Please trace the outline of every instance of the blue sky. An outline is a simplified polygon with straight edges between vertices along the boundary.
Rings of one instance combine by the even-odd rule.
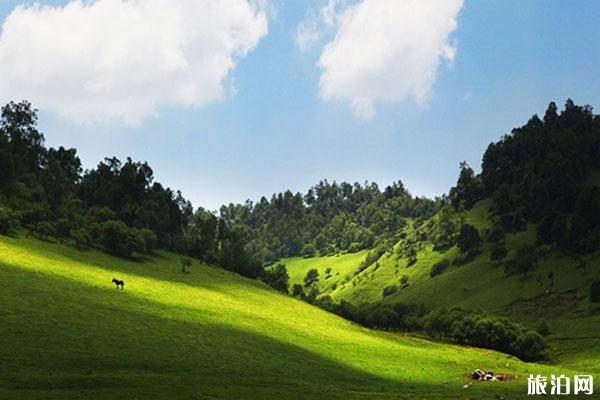
[[[287,189],[303,191],[320,180],[375,181],[382,186],[401,179],[413,194],[432,196],[444,194],[455,182],[460,160],[466,160],[477,169],[487,144],[527,121],[533,113],[542,114],[551,99],[562,105],[567,98],[600,107],[600,80],[596,76],[600,68],[600,3],[593,1],[465,1],[456,17],[457,26],[446,36],[455,53],[450,61],[439,61],[425,101],[416,101],[409,95],[399,100],[375,102],[375,113],[366,119],[356,115],[345,101],[325,98],[319,88],[323,69],[318,64],[325,45],[335,40],[340,25],[325,27],[313,47],[303,51],[295,44],[298,25],[312,13],[316,16],[329,1],[270,1],[263,14],[268,17],[268,34],[260,36],[255,46],[239,57],[222,82],[226,93],[220,101],[207,100],[203,105],[162,104],[135,124],[116,118],[75,120],[52,109],[40,108],[40,125],[50,146],[76,147],[86,167],[92,167],[106,155],[148,161],[161,182],[184,193],[195,205],[215,209],[226,202],[240,202]],[[3,21],[21,1],[5,0],[0,3],[0,14]],[[66,1],[41,0],[41,4],[64,5]]]

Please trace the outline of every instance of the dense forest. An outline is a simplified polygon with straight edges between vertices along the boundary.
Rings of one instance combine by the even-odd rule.
[[[481,173],[477,175],[463,163],[457,185],[450,190],[449,198],[455,209],[472,207],[479,199],[490,198],[493,212],[499,229],[511,231],[522,229],[528,223],[536,224],[539,245],[555,245],[566,251],[587,253],[600,247],[600,188],[596,185],[587,185],[586,182],[595,179],[600,169],[600,116],[594,115],[591,106],[578,106],[568,99],[563,111],[559,113],[555,103],[550,103],[542,120],[535,114],[524,126],[517,128],[497,142],[489,145],[483,156]]]
[[[412,196],[399,181],[381,190],[376,183],[355,184],[321,181],[304,194],[287,191],[258,201],[222,206],[218,214],[199,208],[194,211],[191,204],[181,194],[154,181],[152,168],[146,163],[106,158],[93,169],[84,171],[75,149],[46,148],[43,135],[37,128],[37,113],[28,102],[11,103],[2,108],[0,124],[0,232],[7,233],[19,228],[42,239],[54,238],[82,248],[97,247],[122,257],[133,257],[151,253],[158,247],[177,251],[252,277],[261,275],[264,264],[286,257],[302,255],[308,257],[369,249],[388,249],[396,243],[409,223],[440,247],[461,244],[466,251],[480,240],[480,233],[453,221],[460,210],[468,209],[481,199],[490,199],[496,227],[492,235],[497,237],[499,258],[502,254],[502,232],[519,230],[529,223],[537,224],[539,245],[554,245],[566,251],[584,253],[600,247],[600,188],[584,184],[600,167],[600,117],[588,106],[577,106],[569,99],[560,114],[555,103],[550,104],[543,118],[534,115],[527,123],[489,146],[483,156],[481,173],[477,174],[465,163],[461,164],[457,183],[446,196],[434,200]],[[531,259],[533,250],[522,249],[523,259]],[[365,263],[377,260],[378,250]],[[522,265],[517,262],[512,269],[528,268]]]
[[[339,252],[354,252],[397,241],[400,232],[409,219],[422,219],[430,217],[436,210],[437,202],[423,197],[413,197],[399,180],[381,191],[376,183],[355,184],[321,181],[315,186],[309,189],[306,194],[287,192],[274,194],[269,201],[264,197],[255,204],[248,200],[245,204],[223,206],[220,210],[220,217],[231,225],[240,227],[253,254],[258,254],[262,260],[269,262],[281,258],[302,255],[308,257],[331,254]]]
[[[261,263],[251,258],[245,250],[243,238],[237,230],[211,214],[199,209],[194,213],[191,204],[182,195],[154,181],[153,171],[147,163],[135,162],[128,158],[125,163],[113,157],[100,162],[95,169],[83,171],[81,162],[75,149],[46,148],[43,135],[37,128],[37,112],[27,101],[19,103],[10,103],[2,108],[0,123],[0,233],[7,234],[19,228],[28,234],[44,240],[53,239],[72,244],[81,249],[96,247],[118,256],[129,258],[150,254],[158,247],[191,255],[251,277],[257,277],[261,269]]]

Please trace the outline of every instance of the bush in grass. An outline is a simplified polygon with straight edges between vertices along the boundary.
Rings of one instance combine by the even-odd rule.
[[[331,306],[331,311],[343,317],[354,321],[371,328],[387,330],[400,330],[418,332],[422,332],[434,338],[438,338],[461,344],[474,346],[496,350],[514,355],[526,361],[536,361],[544,358],[544,350],[548,347],[545,339],[538,333],[508,319],[455,308],[449,310],[445,309],[427,313],[423,305],[399,303],[393,305],[380,303],[357,306],[343,301]]]
[[[453,262],[454,265],[461,266],[473,261],[481,252],[479,248],[474,248],[463,254],[461,254],[456,257]]]
[[[396,285],[391,285],[385,287],[382,292],[383,296],[383,297],[387,297],[397,292],[398,288]]]
[[[365,258],[361,263],[355,273],[357,275],[373,264],[384,254],[385,254],[386,250],[385,246],[380,246],[368,252]]]
[[[315,303],[317,298],[319,294],[319,291],[317,287],[316,286],[312,286],[307,294],[306,293],[305,299],[308,303],[313,304]]]
[[[110,253],[122,257],[131,257],[134,252],[144,252],[144,243],[143,239],[137,230],[129,227],[123,222],[119,220],[111,220],[100,224],[100,244]]]
[[[455,308],[450,310],[440,310],[427,316],[425,324],[425,329],[428,334],[433,337],[445,338],[460,344],[469,345],[497,350],[514,355],[526,361],[536,361],[544,358],[543,352],[547,347],[547,343],[541,335],[534,331],[526,328],[505,318],[496,317]]]
[[[312,285],[317,282],[318,282],[319,278],[319,274],[317,270],[315,269],[310,269],[307,273],[304,279],[304,283],[305,287],[308,287]]]
[[[304,291],[302,285],[298,284],[294,284],[292,288],[292,296],[296,298],[303,299],[304,299],[305,296]]]
[[[261,279],[268,285],[275,289],[284,293],[288,293],[289,279],[290,279],[285,265],[280,263],[273,267],[274,268],[265,269],[262,274]]]
[[[400,280],[400,282],[403,288],[409,285],[408,281],[409,283],[409,276],[407,275],[403,275]]]
[[[308,258],[315,257],[317,254],[317,250],[314,244],[310,243],[309,243],[305,245],[302,251],[302,253],[303,257]]]
[[[461,253],[466,253],[470,251],[479,247],[481,242],[480,234],[476,227],[469,224],[465,224],[461,226],[459,234],[457,238],[457,244],[459,249]]]
[[[447,259],[443,259],[432,266],[430,273],[430,277],[432,278],[443,273],[449,266],[451,262]]]

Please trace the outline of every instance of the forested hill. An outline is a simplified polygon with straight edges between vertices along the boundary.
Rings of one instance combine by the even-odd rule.
[[[568,251],[590,252],[600,244],[600,188],[585,184],[600,168],[600,117],[588,106],[578,106],[569,100],[561,113],[552,102],[542,118],[534,116],[524,125],[489,146],[484,155],[480,175],[463,163],[457,184],[449,191],[449,196],[434,200],[412,196],[399,181],[381,190],[375,183],[358,184],[321,182],[303,194],[287,191],[257,202],[223,206],[218,216],[201,208],[194,212],[190,203],[181,194],[154,181],[152,168],[146,163],[107,158],[92,169],[84,172],[75,149],[45,148],[43,134],[37,130],[37,113],[28,102],[11,103],[2,108],[0,120],[0,233],[9,233],[19,228],[42,239],[54,238],[81,248],[96,247],[125,258],[151,252],[157,247],[171,249],[252,277],[260,276],[263,263],[301,254],[307,257],[375,249],[371,262],[407,234],[406,228],[417,228],[449,204],[455,213],[469,209],[481,199],[490,199],[494,225],[506,231],[517,231],[529,224],[536,224],[539,244],[557,246]],[[437,247],[456,245],[459,231],[442,226],[434,239]]]
[[[325,255],[341,252],[354,252],[382,245],[393,244],[409,219],[427,218],[433,214],[436,209],[436,202],[426,198],[412,196],[399,180],[381,191],[376,183],[330,183],[324,180],[308,190],[306,194],[287,192],[274,194],[269,201],[264,197],[255,204],[248,200],[245,204],[231,204],[220,208],[220,217],[231,225],[240,226],[247,243],[248,249],[265,261],[273,261],[283,257]]]
[[[194,213],[191,204],[181,194],[154,181],[153,171],[147,163],[134,161],[129,158],[124,162],[112,157],[100,162],[96,168],[84,171],[76,149],[46,148],[43,134],[37,129],[37,112],[28,101],[10,103],[3,107],[0,119],[0,234],[11,234],[21,230],[40,239],[68,243],[80,249],[98,248],[124,258],[140,258],[153,253],[156,248],[175,250],[181,254],[189,254],[247,276],[255,277],[261,272],[261,263],[246,253],[242,236],[214,215],[201,209]]]
[[[553,102],[541,118],[534,114],[526,123],[490,145],[483,155],[481,173],[477,174],[466,163],[462,163],[457,183],[440,202],[433,216],[408,221],[393,244],[354,254],[338,254],[334,256],[298,257],[284,259],[272,268],[275,285],[288,273],[292,294],[366,326],[374,328],[411,331],[450,341],[501,350],[525,359],[549,358],[569,362],[586,359],[585,368],[598,368],[595,350],[600,342],[596,328],[600,320],[600,135],[600,116],[594,115],[590,106],[579,107],[569,100],[560,113]]]
[[[358,184],[321,182],[305,194],[286,192],[273,195],[269,201],[264,197],[258,202],[223,206],[220,211],[221,218],[239,229],[246,240],[249,251],[265,261],[272,261],[284,257],[326,255],[372,248],[386,249],[396,243],[408,221],[413,220],[419,224],[434,214],[444,203],[450,203],[455,212],[472,208],[475,203],[486,198],[491,200],[495,225],[507,231],[521,230],[527,223],[539,223],[539,241],[543,244],[555,244],[564,248],[577,248],[581,251],[591,250],[600,240],[600,232],[596,229],[600,223],[600,193],[597,187],[581,185],[600,167],[600,117],[593,114],[591,106],[577,106],[569,99],[560,114],[555,103],[550,103],[542,119],[535,115],[523,126],[515,129],[495,143],[490,144],[483,156],[481,173],[477,175],[466,163],[462,163],[457,185],[449,190],[449,195],[435,201],[412,196],[399,181],[381,191],[375,183]],[[452,233],[438,237],[441,245],[451,246],[455,238]]]
[[[467,166],[462,169],[457,185],[450,192],[450,199],[455,209],[464,208],[469,209],[479,200],[487,198],[491,199],[491,210],[498,225],[508,230],[520,230],[528,223],[538,223],[537,234],[539,244],[555,244],[562,248],[584,253],[596,250],[600,245],[600,189],[594,181],[600,168],[600,116],[594,115],[591,106],[577,106],[571,100],[567,100],[564,110],[559,114],[555,103],[550,103],[542,120],[535,114],[524,126],[515,129],[496,143],[491,143],[483,155],[481,175],[475,176]]]

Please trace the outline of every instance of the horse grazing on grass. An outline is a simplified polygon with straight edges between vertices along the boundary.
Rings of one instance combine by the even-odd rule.
[[[115,278],[113,278],[112,281],[116,286],[117,289],[122,288],[120,289],[124,289],[124,282],[123,280],[119,280]]]

